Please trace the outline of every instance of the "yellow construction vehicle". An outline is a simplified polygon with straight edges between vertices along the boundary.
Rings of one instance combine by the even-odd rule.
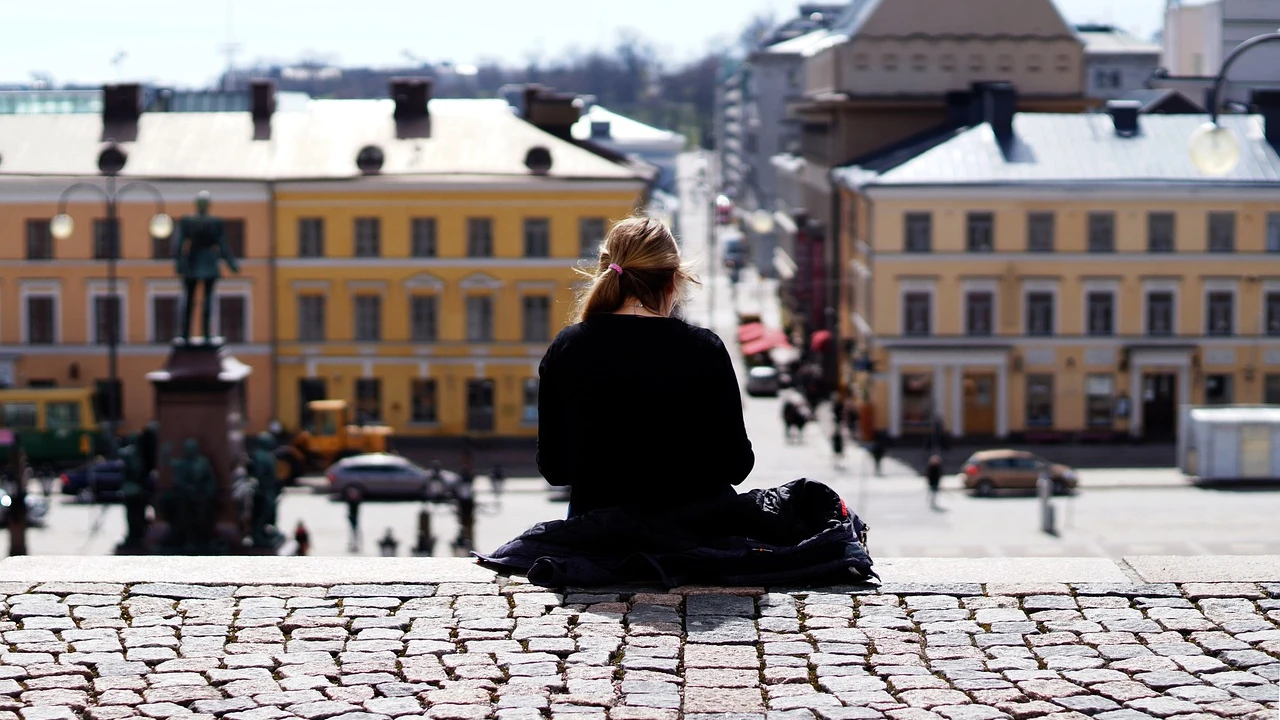
[[[302,475],[322,472],[337,460],[353,455],[369,453],[386,452],[392,430],[389,426],[378,424],[360,424],[349,422],[348,403],[344,400],[313,400],[307,405],[313,421],[276,450],[278,479],[283,483],[293,483]]]

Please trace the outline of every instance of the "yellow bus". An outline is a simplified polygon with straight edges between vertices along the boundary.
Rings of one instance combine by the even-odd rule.
[[[78,464],[92,458],[102,437],[99,420],[95,412],[93,390],[88,388],[20,388],[16,389],[0,389],[0,422],[4,428],[14,431],[26,453],[29,465],[38,470],[51,470]],[[0,463],[8,464],[10,448],[0,446]]]

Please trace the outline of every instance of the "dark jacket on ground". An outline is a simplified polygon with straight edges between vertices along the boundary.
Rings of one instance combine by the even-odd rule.
[[[876,577],[864,545],[866,527],[831,488],[817,482],[801,479],[773,489],[752,491],[724,499],[666,509],[617,507],[599,509],[567,519],[540,523],[491,554],[477,556],[484,563],[504,571],[525,574],[531,582],[548,587],[613,585],[624,583],[658,584],[668,588],[686,584],[753,585],[854,583]]]
[[[540,363],[538,468],[551,485],[571,487],[570,515],[618,505],[657,506],[696,502],[733,495],[732,486],[742,482],[754,466],[754,455],[744,427],[740,391],[728,352],[716,334],[678,319],[609,314],[595,317],[563,329],[550,346]]]

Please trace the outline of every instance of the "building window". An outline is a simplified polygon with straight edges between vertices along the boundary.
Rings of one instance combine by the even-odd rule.
[[[984,291],[982,292],[971,292],[966,294],[966,334],[972,336],[993,336],[993,318],[994,300],[993,293]]]
[[[1148,216],[1148,252],[1157,253],[1173,252],[1175,248],[1175,215],[1170,212],[1150,212]]]
[[[322,295],[300,295],[298,299],[298,340],[304,342],[320,342],[326,339],[326,297]]]
[[[1031,428],[1053,427],[1054,390],[1053,374],[1032,374],[1026,376],[1026,427]]]
[[[1272,213],[1267,214],[1266,245],[1266,252],[1280,252],[1280,213]]]
[[[1055,215],[1050,212],[1028,213],[1027,246],[1027,252],[1053,252],[1055,244]]]
[[[26,260],[50,260],[54,259],[53,241],[49,219],[27,219],[26,224]]]
[[[310,403],[319,400],[328,399],[327,386],[326,380],[322,378],[299,378],[298,383],[299,415],[299,423],[300,427],[314,432],[320,430],[314,434],[332,435],[337,433],[337,428],[315,428],[314,424],[316,416],[310,407]],[[324,417],[332,417],[328,415]]]
[[[599,252],[599,247],[605,236],[605,228],[606,222],[604,218],[596,217],[589,217],[579,219],[579,241],[581,257],[595,257]]]
[[[416,378],[411,381],[411,414],[410,421],[414,423],[438,423],[437,396],[437,388],[435,379],[423,378]]]
[[[1265,375],[1264,382],[1264,398],[1263,403],[1271,405],[1280,405],[1280,373],[1273,373]]]
[[[355,296],[355,340],[359,342],[378,342],[381,338],[381,309],[382,299],[380,295],[360,294]]]
[[[922,72],[928,70],[928,56],[924,54],[914,54],[912,57],[912,69],[917,72]]]
[[[969,70],[972,72],[979,72],[985,70],[985,57],[981,54],[974,53],[970,55],[968,60]]]
[[[354,253],[356,257],[365,258],[374,258],[380,256],[380,218],[361,217],[354,220]]]
[[[358,424],[376,423],[382,421],[381,402],[381,382],[379,378],[360,377],[356,379],[355,384],[356,401],[354,409],[355,419]]]
[[[904,294],[904,334],[908,336],[929,336],[931,331],[931,294],[927,292],[909,292]]]
[[[522,422],[528,424],[537,423],[538,417],[539,378],[525,378],[523,384],[523,395]]]
[[[864,53],[859,53],[854,56],[854,65],[856,70],[865,71],[870,69],[870,60],[868,55]]]
[[[325,255],[324,218],[298,218],[298,236],[299,240],[298,251],[298,257],[320,258]]]
[[[1097,292],[1089,292],[1087,296],[1087,334],[1093,336],[1110,336],[1114,334],[1114,320],[1115,312],[1114,293],[1107,291],[1099,291]]]
[[[935,413],[933,398],[933,376],[928,373],[904,373],[901,380],[901,424],[905,427],[932,427]]]
[[[226,294],[217,296],[218,305],[219,331],[225,342],[231,344],[241,344],[247,342],[247,299],[245,295]]]
[[[986,212],[972,212],[967,214],[967,248],[969,252],[992,252],[994,248],[994,218],[992,213]]]
[[[1042,56],[1037,54],[1030,54],[1027,59],[1027,68],[1028,72],[1037,73],[1043,69],[1044,62]]]
[[[493,257],[493,250],[492,219],[484,217],[473,217],[467,219],[467,257]]]
[[[491,296],[485,295],[471,295],[466,298],[466,339],[470,342],[488,342],[493,340],[493,300]]]
[[[437,242],[437,228],[436,217],[418,217],[411,219],[411,256],[421,258],[436,257],[438,253]]]
[[[1086,377],[1085,387],[1086,393],[1086,426],[1092,428],[1110,428],[1113,424],[1114,393],[1115,385],[1114,376],[1107,374],[1091,374]]]
[[[1026,331],[1028,336],[1051,336],[1054,332],[1054,294],[1050,292],[1031,292],[1026,295],[1027,324]]]
[[[246,250],[245,239],[245,221],[242,219],[224,219],[223,223],[226,242],[227,246],[231,253],[237,260],[245,257]]]
[[[1146,297],[1147,303],[1146,313],[1147,319],[1147,335],[1152,336],[1172,336],[1174,332],[1174,321],[1175,313],[1173,292],[1149,292]]]
[[[1013,70],[1014,66],[1014,60],[1012,55],[1008,54],[1002,54],[998,56],[997,61],[998,70],[1002,72],[1009,72]]]
[[[1233,374],[1206,374],[1205,379],[1205,405],[1229,405],[1233,403]]]
[[[48,345],[57,343],[56,330],[56,310],[55,297],[48,295],[30,295],[25,298],[26,304],[26,320],[27,344],[34,345]]]
[[[1235,251],[1235,233],[1236,217],[1234,212],[1213,212],[1208,214],[1208,251],[1212,253],[1230,253]]]
[[[1206,334],[1212,336],[1229,336],[1234,334],[1234,293],[1227,291],[1216,291],[1207,293]]]
[[[411,330],[410,334],[412,342],[435,342],[438,337],[438,301],[436,295],[413,295],[410,300]]]
[[[151,297],[152,328],[151,343],[162,344],[171,342],[177,335],[181,303],[179,298],[174,295],[159,295]]]
[[[114,258],[119,259],[119,242],[120,222],[118,218],[112,224],[106,218],[96,218],[93,225],[94,249],[94,259],[100,260]]]
[[[932,233],[931,214],[926,212],[919,213],[907,213],[905,217],[905,224],[904,247],[905,252],[927,253],[931,252],[932,244]]]
[[[1265,334],[1269,336],[1280,336],[1280,291],[1268,292],[1265,296]]]
[[[1113,212],[1096,212],[1088,214],[1088,251],[1092,253],[1109,253],[1115,251],[1115,217]]]
[[[121,379],[112,380],[108,379],[96,379],[95,384],[95,392],[93,400],[95,408],[95,415],[101,420],[110,421],[114,423],[119,423],[123,417],[123,401],[124,397]]]
[[[550,256],[550,234],[549,220],[545,218],[525,218],[524,223],[524,253],[526,257],[544,258]]]
[[[492,431],[494,427],[494,381],[487,379],[469,379],[467,383],[467,429],[473,431]]]
[[[882,60],[884,71],[896,71],[898,68],[898,56],[893,53],[888,53],[883,55]]]
[[[98,295],[93,298],[94,318],[94,343],[101,344],[119,343],[123,337],[122,328],[123,319],[121,311],[121,300],[120,296]]]
[[[939,64],[941,70],[945,72],[951,72],[955,70],[957,62],[955,55],[949,54],[945,54],[941,56]]]
[[[527,296],[523,298],[522,314],[523,326],[523,341],[528,342],[545,342],[550,340],[550,312],[551,302],[549,296]]]

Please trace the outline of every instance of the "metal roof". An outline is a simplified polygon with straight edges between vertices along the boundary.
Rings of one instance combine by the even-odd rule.
[[[1123,30],[1107,26],[1077,26],[1077,35],[1084,42],[1086,54],[1102,54],[1106,55],[1119,54],[1160,55],[1163,50],[1160,45],[1139,38]]]
[[[255,125],[249,113],[143,113],[136,126],[136,138],[116,137],[129,159],[121,176],[160,178],[268,180],[353,178],[361,175],[355,160],[361,148],[375,144],[384,154],[381,176],[531,177],[524,161],[529,150],[538,145],[549,149],[553,162],[548,177],[576,179],[641,180],[641,176],[633,169],[554,136],[519,118],[502,99],[431,99],[429,132],[423,137],[397,137],[393,100],[378,100],[311,100],[302,111],[276,111],[263,138],[255,139]],[[101,116],[85,114],[0,115],[0,176],[79,176],[99,174],[96,161],[106,139]]]
[[[989,124],[977,125],[879,175],[870,186],[919,186],[1072,184],[1119,182],[1251,184],[1280,183],[1280,156],[1264,139],[1260,115],[1221,116],[1218,121],[1235,132],[1241,146],[1241,160],[1234,170],[1222,177],[1206,177],[1192,162],[1187,146],[1194,129],[1208,121],[1204,114],[1139,115],[1139,133],[1132,137],[1117,136],[1109,114],[1048,114],[1018,113],[1013,120],[1014,139],[1004,148],[997,140]]]

